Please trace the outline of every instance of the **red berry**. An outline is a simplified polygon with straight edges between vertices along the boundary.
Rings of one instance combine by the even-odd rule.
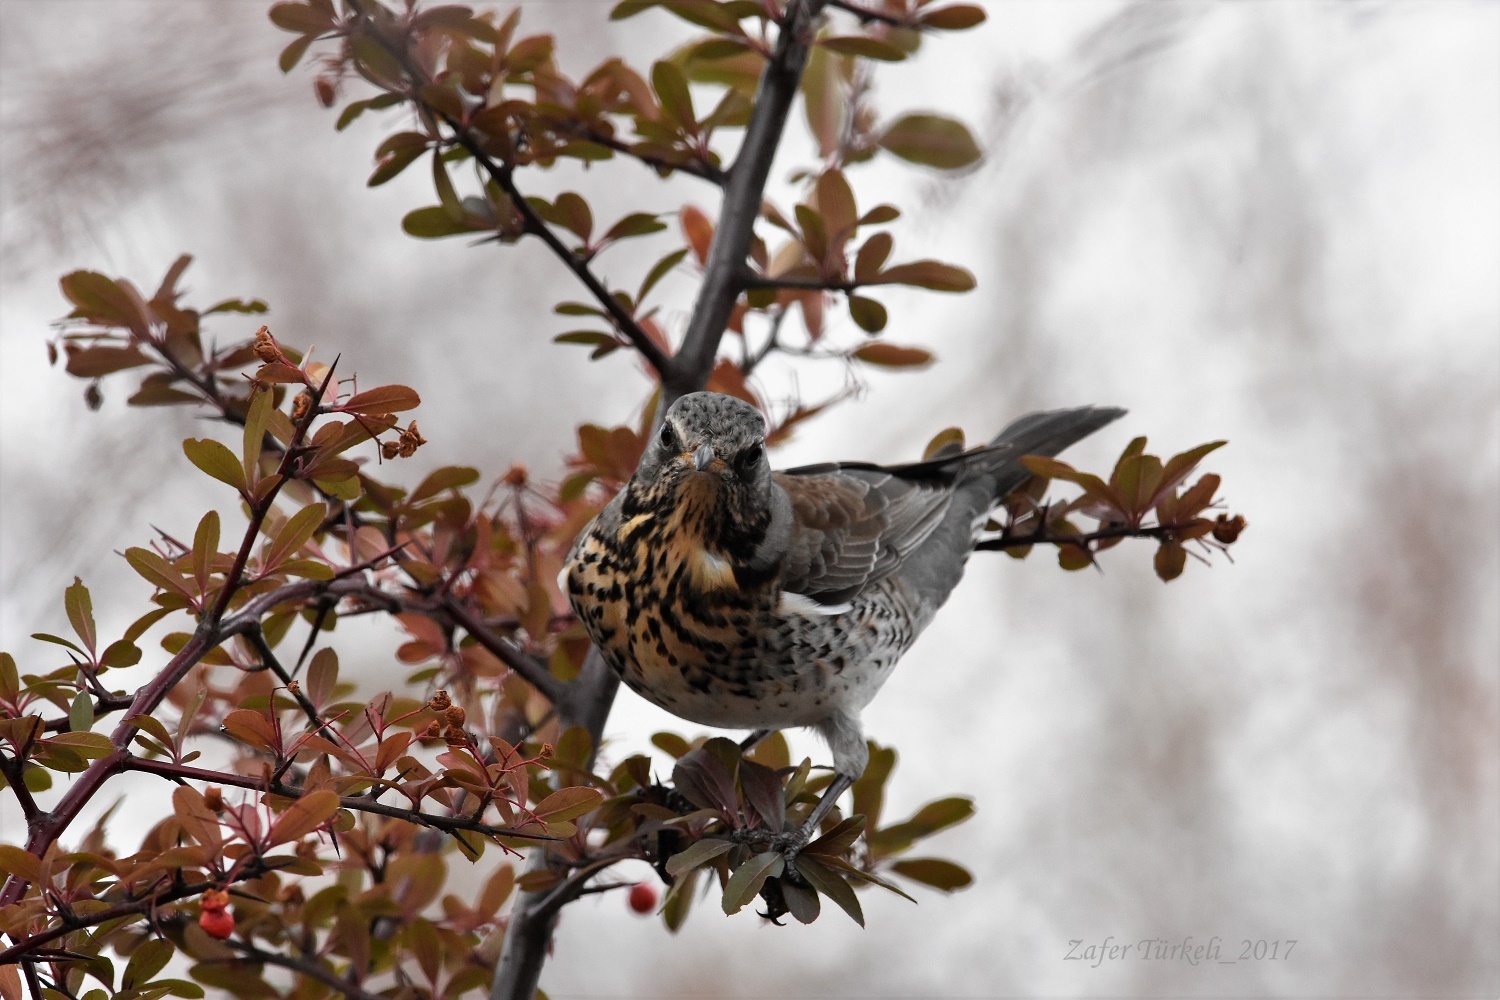
[[[199,918],[200,927],[209,935],[220,940],[229,938],[234,930],[235,923],[233,915],[224,909],[202,909]]]
[[[645,883],[637,883],[631,887],[628,897],[628,904],[631,910],[639,914],[645,915],[653,913],[657,906],[657,893],[653,887]]]

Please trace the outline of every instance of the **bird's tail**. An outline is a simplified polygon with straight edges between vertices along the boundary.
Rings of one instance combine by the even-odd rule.
[[[1051,457],[1124,415],[1126,411],[1119,408],[1090,406],[1040,412],[1021,417],[1002,430],[986,449],[973,455],[967,463],[961,483],[985,484],[986,501],[992,504],[1022,486],[1031,474],[1018,460],[1025,455],[1041,455]]]
[[[1001,499],[1024,484],[1031,474],[1019,460],[1022,455],[1054,455],[1125,414],[1126,410],[1108,407],[1085,407],[1033,413],[1011,423],[986,447],[962,455],[963,470],[959,475],[952,504],[939,525],[905,561],[899,573],[923,602],[926,618],[940,606],[962,576],[965,563],[974,545],[976,527]],[[933,464],[956,456],[934,455]]]

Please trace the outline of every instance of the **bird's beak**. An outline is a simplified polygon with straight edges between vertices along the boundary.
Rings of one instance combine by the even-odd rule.
[[[703,471],[715,457],[715,453],[712,445],[705,443],[698,448],[693,454],[693,460],[696,471]]]

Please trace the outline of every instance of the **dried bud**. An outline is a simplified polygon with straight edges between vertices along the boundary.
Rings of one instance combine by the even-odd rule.
[[[1229,516],[1221,513],[1216,519],[1212,533],[1214,538],[1219,542],[1226,545],[1234,543],[1248,524],[1242,515]]]
[[[310,393],[304,391],[295,398],[292,406],[291,417],[294,422],[300,421],[305,417],[312,405],[313,400]]]
[[[287,682],[286,688],[289,693],[294,696],[298,695],[300,692],[300,684],[298,680],[292,679]]]
[[[381,444],[381,451],[384,458],[388,459],[392,459],[396,458],[400,451],[400,447],[397,442],[388,441]]]
[[[426,706],[433,711],[438,712],[442,712],[448,709],[452,702],[448,692],[444,689],[438,689],[433,693]]]
[[[277,898],[282,903],[294,906],[298,906],[305,902],[305,895],[299,883],[292,881],[287,883],[278,891]]]
[[[451,745],[462,745],[468,743],[468,738],[466,733],[460,726],[450,725],[443,729],[442,734],[442,738]]]
[[[417,425],[414,421],[404,430],[400,434],[397,446],[397,450],[401,457],[410,457],[419,447],[427,442],[419,433]]]
[[[443,732],[443,727],[437,720],[433,720],[428,725],[417,737],[421,740],[434,740],[442,738]]]
[[[463,707],[456,705],[452,705],[445,710],[444,715],[446,722],[453,726],[460,727],[466,722],[466,712]]]
[[[210,786],[205,789],[203,797],[205,805],[215,813],[222,813],[225,807],[222,790],[217,786]]]
[[[318,846],[315,840],[302,840],[295,845],[294,852],[297,857],[303,860],[314,861],[317,859],[318,851]]]
[[[282,360],[283,356],[282,352],[265,325],[258,329],[253,342],[253,352],[264,362],[269,363]]]
[[[514,464],[508,469],[501,480],[507,485],[514,487],[524,487],[528,481],[528,474],[526,468],[518,464]]]
[[[537,755],[539,759],[550,759],[554,753],[554,749],[551,743],[544,743],[540,749]]]

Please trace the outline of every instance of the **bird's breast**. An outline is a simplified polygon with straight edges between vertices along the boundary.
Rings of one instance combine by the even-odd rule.
[[[575,552],[566,579],[570,601],[592,639],[630,686],[668,710],[717,686],[745,684],[758,659],[759,640],[779,594],[773,583],[747,588],[737,582],[734,561],[709,543],[706,520],[692,504],[678,504],[664,511],[638,511],[621,517],[613,528],[592,525]]]

